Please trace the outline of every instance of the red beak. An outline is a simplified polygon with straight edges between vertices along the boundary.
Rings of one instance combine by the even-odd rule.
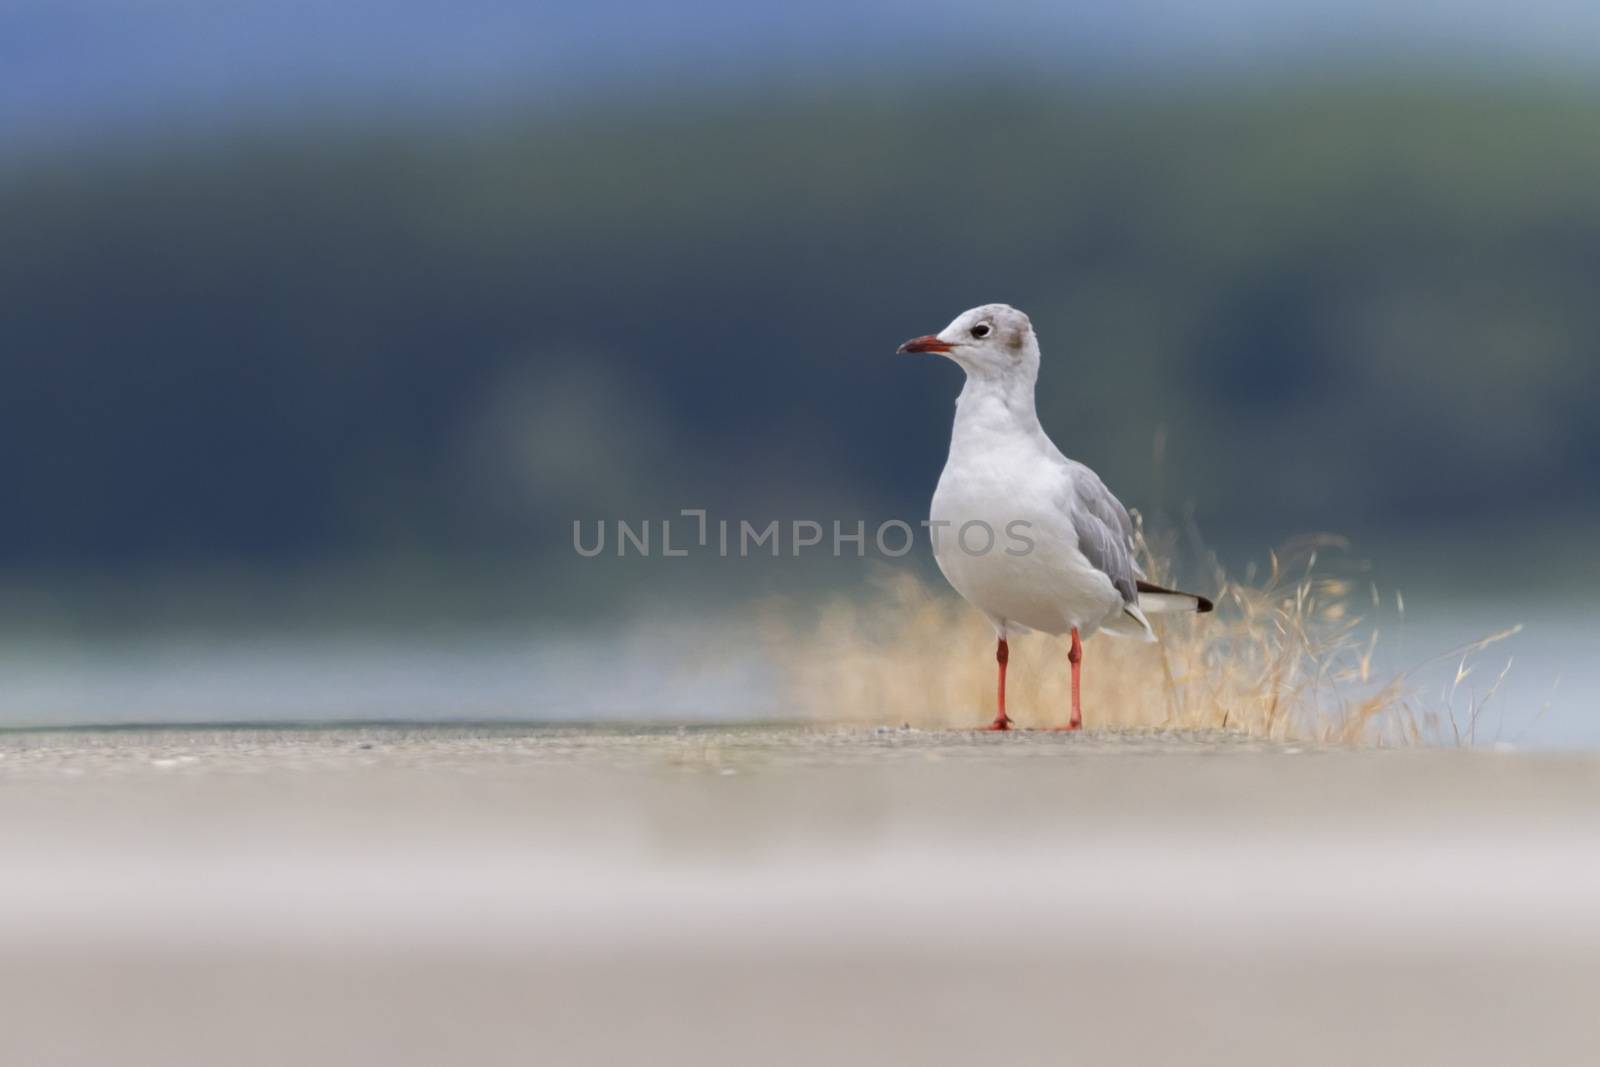
[[[897,349],[897,353],[946,353],[952,350],[952,345],[932,335],[926,335],[915,338],[904,343]]]

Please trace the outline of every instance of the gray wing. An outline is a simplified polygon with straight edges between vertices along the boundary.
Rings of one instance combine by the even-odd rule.
[[[1094,472],[1084,465],[1070,461],[1071,487],[1063,506],[1077,535],[1079,549],[1092,566],[1108,576],[1127,604],[1138,603],[1137,579],[1140,572],[1134,557],[1134,527],[1128,512]]]

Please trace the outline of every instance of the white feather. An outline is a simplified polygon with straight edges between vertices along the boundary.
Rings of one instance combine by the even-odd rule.
[[[1151,614],[1174,613],[1194,613],[1200,611],[1200,599],[1196,596],[1176,592],[1166,593],[1157,593],[1141,592],[1138,599],[1139,607],[1145,612]]]
[[[1101,625],[1101,631],[1115,636],[1132,638],[1144,642],[1152,642],[1156,640],[1155,632],[1142,611],[1142,597],[1140,606],[1126,605],[1121,615]]]

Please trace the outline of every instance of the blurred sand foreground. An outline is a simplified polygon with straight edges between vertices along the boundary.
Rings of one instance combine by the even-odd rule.
[[[1414,1064],[1595,1063],[1600,1040],[1600,756],[1303,749],[1203,737],[1012,736],[767,727],[633,730],[529,728],[16,733],[0,736],[0,1064],[412,1064],[771,1063]]]

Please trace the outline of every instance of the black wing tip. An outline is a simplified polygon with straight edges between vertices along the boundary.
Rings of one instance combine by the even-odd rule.
[[[1136,582],[1136,588],[1139,593],[1145,593],[1175,595],[1193,598],[1197,602],[1196,614],[1212,613],[1215,609],[1215,604],[1211,599],[1202,595],[1160,586],[1139,578]]]

